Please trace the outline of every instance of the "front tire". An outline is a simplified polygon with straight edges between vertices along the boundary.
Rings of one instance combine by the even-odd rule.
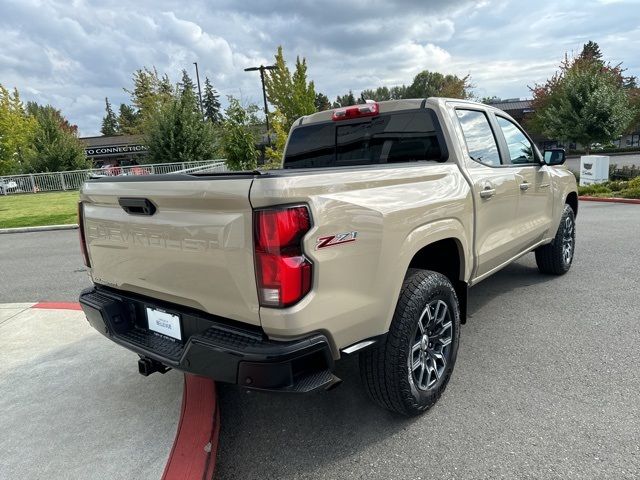
[[[570,205],[565,204],[558,229],[556,235],[551,243],[537,248],[535,252],[536,263],[540,272],[545,274],[562,275],[569,271],[572,263],[575,251],[575,213]]]
[[[434,405],[446,388],[455,364],[459,342],[460,324],[460,309],[454,288],[448,278],[437,272],[422,270],[410,270],[403,284],[398,303],[385,342],[360,354],[360,371],[363,383],[371,399],[385,409],[408,416],[421,414]]]

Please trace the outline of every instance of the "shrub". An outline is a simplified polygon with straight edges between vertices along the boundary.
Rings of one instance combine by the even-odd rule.
[[[610,195],[612,192],[610,188],[605,184],[598,184],[583,186],[579,186],[578,189],[579,195],[593,196],[597,196]]]
[[[609,189],[613,192],[618,192],[622,190],[627,187],[628,182],[622,181],[611,181],[606,184]]]
[[[632,189],[640,189],[640,176],[638,176],[627,182],[627,188]]]
[[[640,186],[632,188],[628,188],[620,192],[619,196],[623,198],[640,199]]]

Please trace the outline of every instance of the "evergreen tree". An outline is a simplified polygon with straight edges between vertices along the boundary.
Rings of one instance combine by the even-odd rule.
[[[159,80],[157,91],[159,95],[163,98],[168,98],[174,95],[174,89],[172,84],[166,72]]]
[[[212,124],[203,120],[199,110],[197,98],[192,88],[183,88],[180,94],[163,103],[155,114],[150,119],[145,140],[149,150],[149,155],[146,160],[150,163],[185,162],[214,159],[217,154],[217,147],[214,129]]]
[[[391,93],[388,87],[379,87],[374,90],[368,89],[362,91],[360,98],[360,103],[364,103],[368,100],[383,101],[391,99]]]
[[[349,106],[356,105],[357,102],[353,93],[352,90],[349,90],[348,94],[341,96],[337,96],[336,100],[333,105],[334,108],[345,107]]]
[[[595,42],[590,40],[585,45],[584,43],[583,48],[579,56],[579,58],[590,61],[602,62],[602,54],[600,50],[599,45]]]
[[[327,110],[331,108],[331,103],[328,97],[322,93],[319,92],[316,94],[315,105],[317,111],[322,111]]]
[[[139,133],[139,124],[138,115],[132,106],[122,103],[119,108],[119,113],[117,121],[119,129],[117,133],[124,134],[132,134]]]
[[[189,92],[195,96],[197,95],[196,85],[189,75],[185,68],[184,70],[183,68],[181,80],[178,85],[179,93],[182,94],[185,92]]]
[[[213,87],[208,77],[205,79],[203,101],[203,105],[204,115],[206,119],[215,124],[218,124],[222,121],[221,106],[218,93]]]
[[[117,118],[108,99],[105,96],[105,105],[106,113],[102,121],[101,131],[102,135],[109,136],[116,135],[119,131]]]

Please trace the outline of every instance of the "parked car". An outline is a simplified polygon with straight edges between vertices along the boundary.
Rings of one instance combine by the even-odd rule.
[[[101,168],[102,175],[111,176],[117,176],[122,174],[122,170],[120,166],[116,165],[103,165]]]
[[[467,319],[467,289],[532,250],[542,274],[565,274],[573,262],[578,198],[574,175],[564,167],[564,150],[539,151],[531,139],[509,115],[488,105],[453,99],[433,98],[372,103],[316,113],[297,120],[290,132],[281,170],[225,173],[106,177],[86,182],[80,192],[81,248],[95,286],[82,292],[80,302],[90,324],[106,337],[139,354],[138,370],[145,375],[173,368],[256,389],[303,393],[338,384],[332,368],[344,356],[358,354],[362,381],[370,397],[384,408],[409,416],[424,412],[438,400],[451,377],[456,360],[461,326]]]
[[[17,182],[13,180],[10,180],[0,179],[0,194],[5,195],[16,192],[18,187]]]

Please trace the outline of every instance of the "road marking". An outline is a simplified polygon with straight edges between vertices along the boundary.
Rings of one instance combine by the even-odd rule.
[[[32,306],[32,308],[46,309],[71,310],[81,310],[80,304],[76,302],[40,302]]]
[[[190,374],[184,374],[184,387],[181,414],[174,443],[165,467],[162,480],[212,480],[215,469],[220,423],[215,384],[211,379]]]

